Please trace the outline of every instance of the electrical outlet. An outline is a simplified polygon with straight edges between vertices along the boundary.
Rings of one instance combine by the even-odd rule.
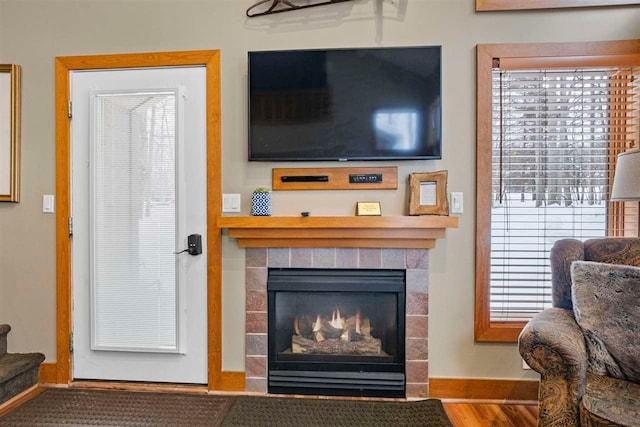
[[[223,194],[222,203],[222,212],[241,212],[241,194]]]
[[[522,369],[525,370],[531,370],[531,368],[524,360],[523,358],[522,363]]]

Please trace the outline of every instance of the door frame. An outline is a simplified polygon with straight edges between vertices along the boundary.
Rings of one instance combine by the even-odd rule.
[[[70,71],[86,70],[186,66],[206,66],[206,138],[207,160],[206,184],[207,188],[207,316],[208,390],[237,390],[241,379],[244,384],[244,375],[229,372],[223,379],[222,366],[222,317],[221,232],[216,225],[217,219],[221,214],[221,147],[220,50],[200,50],[193,51],[60,57],[55,57],[56,170],[56,296],[57,362],[44,365],[40,376],[44,382],[68,384],[72,381],[71,366],[72,300],[71,239],[69,233],[69,219],[71,215],[71,172],[70,167],[71,153],[69,105],[70,95]]]

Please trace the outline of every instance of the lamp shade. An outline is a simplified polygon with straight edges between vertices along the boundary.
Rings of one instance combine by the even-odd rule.
[[[610,199],[612,201],[640,201],[640,150],[636,149],[619,154],[617,160],[613,186]]]

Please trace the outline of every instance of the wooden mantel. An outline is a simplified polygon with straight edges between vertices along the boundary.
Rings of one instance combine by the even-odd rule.
[[[434,248],[436,239],[444,238],[446,228],[458,228],[458,217],[450,216],[383,216],[377,217],[369,216],[305,217],[284,217],[230,216],[218,218],[217,224],[220,229],[229,229],[229,236],[237,239],[239,247],[350,247],[373,248]]]

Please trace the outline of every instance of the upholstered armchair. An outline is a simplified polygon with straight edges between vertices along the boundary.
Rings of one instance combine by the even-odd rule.
[[[640,238],[605,238],[582,241],[567,239],[556,242],[551,251],[552,292],[553,306],[534,317],[523,330],[519,338],[519,351],[529,366],[541,375],[539,394],[539,426],[640,426],[640,324],[640,307],[637,302],[640,291],[640,268],[640,245]],[[572,273],[574,290],[572,295]]]

